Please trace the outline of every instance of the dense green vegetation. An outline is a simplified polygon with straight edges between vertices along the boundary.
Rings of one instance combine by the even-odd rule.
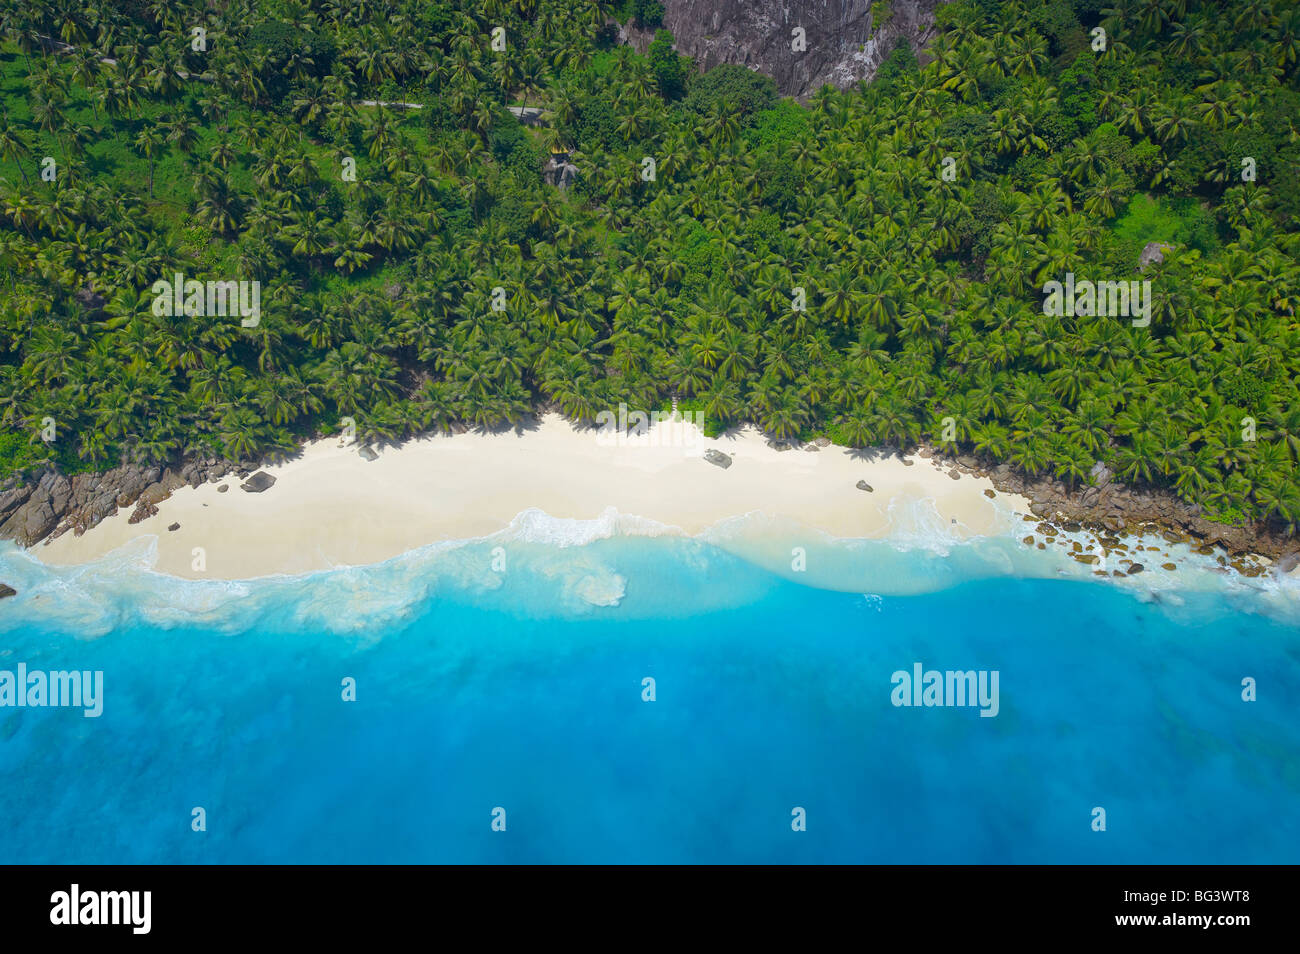
[[[547,404],[582,422],[609,406],[663,407],[675,397],[721,426],[752,420],[776,438],[826,436],[851,446],[929,442],[1080,484],[1100,459],[1128,482],[1164,486],[1226,519],[1267,519],[1292,531],[1300,515],[1300,348],[1297,216],[1300,211],[1300,15],[1288,1],[964,0],[939,9],[942,31],[921,64],[904,45],[870,86],[820,91],[806,107],[778,99],[770,80],[731,66],[700,75],[661,40],[645,58],[613,45],[610,17],[654,18],[656,4],[548,0],[237,0],[97,3],[0,0],[0,257],[4,262],[0,466],[9,471],[53,458],[65,470],[210,452],[244,458],[288,448],[352,415],[364,440],[398,439],[433,428],[503,425]],[[1044,315],[1041,286],[1070,272],[1099,281],[1137,278],[1136,257],[1148,240],[1174,247],[1152,268],[1153,321]],[[262,282],[262,321],[153,314],[152,283],[179,270],[190,278]],[[551,147],[570,148],[581,178],[566,194],[543,182],[540,167]],[[547,127],[522,128],[505,105],[543,105]],[[422,102],[421,110],[361,105],[364,100]],[[207,27],[207,50],[190,49],[194,25]],[[44,418],[58,422],[52,446],[38,439]],[[44,156],[57,161],[56,182],[39,178]],[[492,50],[491,29],[505,26],[506,52]],[[77,49],[53,53],[41,36],[59,37]],[[356,159],[357,182],[341,179],[344,157]],[[1090,29],[1106,29],[1106,50],[1092,49]],[[806,289],[808,309],[791,308],[795,287]],[[506,310],[492,309],[493,288],[505,290]]]

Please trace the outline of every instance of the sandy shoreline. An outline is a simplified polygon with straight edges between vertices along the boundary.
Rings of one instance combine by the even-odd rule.
[[[579,431],[556,415],[547,415],[530,431],[428,437],[383,451],[371,462],[335,439],[310,443],[298,458],[265,470],[277,478],[274,486],[261,494],[244,492],[234,477],[196,488],[182,487],[158,505],[158,514],[132,526],[124,509],[79,537],[70,531],[30,552],[52,565],[87,564],[138,538],[157,537],[158,571],[186,578],[239,579],[375,563],[430,543],[485,536],[507,528],[518,514],[533,508],[559,518],[594,520],[610,509],[696,534],[736,516],[760,512],[838,537],[879,538],[904,530],[917,501],[929,501],[947,533],[958,539],[993,533],[1006,526],[1008,509],[1027,511],[1027,499],[1001,494],[990,500],[991,481],[966,475],[955,481],[937,464],[921,457],[862,459],[839,447],[777,451],[753,428],[708,440],[690,424],[672,423],[618,444],[594,430]],[[710,447],[732,456],[733,466],[723,469],[702,458]],[[206,569],[196,571],[194,548],[202,548]],[[855,488],[859,479],[873,486],[872,493]]]

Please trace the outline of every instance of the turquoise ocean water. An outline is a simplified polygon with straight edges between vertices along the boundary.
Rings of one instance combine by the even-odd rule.
[[[810,540],[803,573],[784,565],[790,541],[762,525],[723,538],[539,532],[532,533],[428,548],[376,566],[246,582],[182,581],[151,573],[146,544],[88,567],[49,569],[16,549],[0,551],[0,577],[21,591],[0,605],[0,670],[102,670],[104,701],[99,719],[68,708],[0,708],[0,862],[903,862],[1240,863],[1300,861],[1300,626],[1289,584],[1224,578],[1207,570],[1107,583],[998,539],[943,546]],[[924,668],[999,672],[999,714],[989,719],[970,707],[893,706],[892,673]],[[1244,678],[1256,680],[1257,701],[1242,700]],[[195,807],[205,810],[206,831],[191,830]],[[1093,831],[1094,808],[1105,809],[1106,831]],[[356,701],[342,700],[344,679],[355,679]],[[793,831],[794,809],[803,809],[807,830]]]

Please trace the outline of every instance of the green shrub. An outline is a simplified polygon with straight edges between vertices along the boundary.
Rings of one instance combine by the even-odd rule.
[[[702,114],[708,114],[719,108],[737,114],[743,119],[748,119],[758,112],[771,108],[777,100],[777,89],[773,79],[735,64],[723,64],[696,78],[691,84],[690,91],[683,102],[685,107]]]
[[[1207,254],[1219,247],[1212,217],[1192,199],[1154,199],[1149,195],[1137,194],[1130,200],[1124,213],[1115,223],[1114,234],[1131,250],[1133,263],[1146,242],[1156,241],[1196,248]]]
[[[766,147],[779,144],[796,142],[808,134],[810,119],[808,111],[792,99],[783,99],[772,108],[763,110],[756,115],[752,126],[746,130],[745,137],[752,147]]]
[[[662,29],[657,32],[648,52],[651,68],[655,75],[660,94],[667,100],[676,100],[684,94],[686,79],[686,71],[683,60],[673,48],[674,39],[672,33]]]

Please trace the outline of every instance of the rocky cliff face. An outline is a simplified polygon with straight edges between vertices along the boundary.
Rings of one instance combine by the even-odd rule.
[[[722,63],[735,63],[772,75],[783,95],[807,97],[827,83],[844,89],[861,79],[869,79],[902,37],[918,52],[931,37],[935,9],[941,0],[768,0],[665,0],[664,26],[673,33],[678,51],[690,56],[705,70]],[[643,51],[653,37],[651,31],[632,31],[626,37]],[[792,49],[795,28],[803,28],[807,50],[799,52]]]

